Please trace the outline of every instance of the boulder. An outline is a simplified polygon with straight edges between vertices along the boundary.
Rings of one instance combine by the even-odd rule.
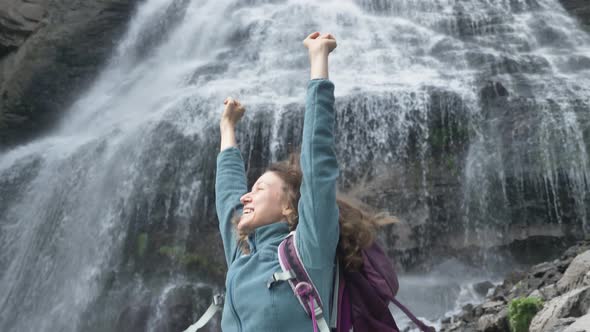
[[[482,296],[486,296],[489,289],[493,288],[494,286],[494,284],[489,281],[485,281],[483,282],[475,283],[473,287],[476,293]]]
[[[573,323],[577,320],[573,317],[569,317],[567,318],[562,318],[557,320],[556,324],[552,326],[549,330],[543,332],[562,332]],[[582,332],[584,331],[579,331]]]
[[[554,269],[556,269],[555,264],[552,262],[543,262],[532,267],[530,273],[536,278],[540,278],[544,276],[547,273]]]
[[[477,326],[477,331],[486,332],[501,332],[508,331],[509,329],[507,316],[508,312],[507,308],[503,308],[500,312],[493,314],[487,314],[482,316],[478,319]]]
[[[590,313],[578,318],[562,332],[586,332],[590,331]]]
[[[543,294],[543,298],[546,300],[551,299],[557,296],[558,292],[557,290],[557,286],[554,284],[550,284],[552,285],[548,285],[540,289],[541,293]]]
[[[540,290],[536,289],[527,296],[529,297],[535,297],[540,299],[545,300],[547,299],[543,293]]]
[[[552,329],[560,323],[560,319],[571,317],[578,317],[586,314],[590,308],[590,286],[573,290],[553,299],[544,305],[543,309],[537,313],[531,322],[529,330],[531,332],[546,332]]]
[[[560,293],[564,293],[568,291],[578,287],[583,284],[586,274],[590,272],[590,250],[588,250],[575,257],[567,269],[562,277],[557,283],[557,289]]]
[[[501,301],[489,301],[491,302],[486,302],[482,305],[482,309],[486,312],[493,311],[497,311],[497,309],[502,307],[505,306],[505,302]]]

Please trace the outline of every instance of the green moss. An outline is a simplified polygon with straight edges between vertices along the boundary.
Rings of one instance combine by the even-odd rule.
[[[534,297],[529,297],[525,298],[517,298],[512,300],[509,305],[508,315],[510,328],[512,332],[527,332],[531,321],[538,311],[542,308],[543,304],[541,299]]]
[[[146,233],[142,233],[138,236],[137,241],[137,252],[140,257],[143,257],[146,251],[148,242],[148,234]]]
[[[192,264],[199,266],[208,267],[209,265],[209,260],[206,258],[200,255],[192,253],[187,253],[181,257],[180,262],[185,265],[194,265]]]
[[[429,133],[429,140],[432,148],[436,150],[445,151],[450,149],[454,149],[458,145],[464,144],[469,137],[469,128],[465,126],[461,126],[460,124],[455,124],[450,127],[440,127],[432,128]]]
[[[167,256],[172,259],[177,259],[184,252],[183,248],[182,248],[178,246],[163,246],[159,248],[158,252],[163,255]]]

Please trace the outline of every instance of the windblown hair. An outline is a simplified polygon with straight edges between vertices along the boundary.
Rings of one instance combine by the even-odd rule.
[[[377,228],[383,225],[398,222],[397,218],[384,212],[378,213],[371,207],[350,195],[337,193],[337,203],[339,211],[340,236],[337,251],[338,258],[346,270],[353,271],[361,269],[363,260],[361,250],[371,245],[375,239]],[[283,199],[287,199],[288,204],[292,211],[297,211],[298,204],[300,197],[300,187],[302,180],[302,173],[299,160],[301,155],[297,152],[292,152],[286,160],[271,164],[267,170],[279,176],[284,181],[283,194]],[[238,233],[239,245],[244,253],[249,253],[249,247],[247,241],[248,233]],[[285,218],[291,231],[296,229],[298,222],[298,212],[294,212]],[[235,215],[233,221],[237,231],[237,225],[240,215]]]

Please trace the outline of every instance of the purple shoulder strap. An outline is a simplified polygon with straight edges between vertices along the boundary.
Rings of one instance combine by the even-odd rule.
[[[302,295],[307,295],[313,297],[317,302],[319,306],[323,307],[317,290],[303,264],[297,249],[295,239],[296,234],[293,232],[280,243],[278,250],[280,264],[283,271],[292,271],[295,278],[288,281],[299,301],[307,313],[311,315],[309,306],[306,305]]]
[[[274,273],[271,280],[269,280],[268,287],[270,288],[275,281],[287,281],[292,289],[294,294],[307,314],[311,317],[314,327],[314,331],[329,332],[329,328],[323,314],[323,305],[318,291],[303,264],[296,245],[296,232],[292,232],[279,244],[278,251],[279,260],[283,273]]]

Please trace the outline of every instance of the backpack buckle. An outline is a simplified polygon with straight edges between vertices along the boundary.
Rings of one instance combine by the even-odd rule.
[[[267,282],[267,289],[271,289],[274,284],[275,283],[281,281],[286,281],[290,280],[295,279],[295,276],[291,269],[287,271],[281,272],[277,272],[273,273]]]
[[[213,302],[215,306],[219,306],[219,307],[223,306],[224,302],[224,295],[222,294],[215,294],[213,297]]]

